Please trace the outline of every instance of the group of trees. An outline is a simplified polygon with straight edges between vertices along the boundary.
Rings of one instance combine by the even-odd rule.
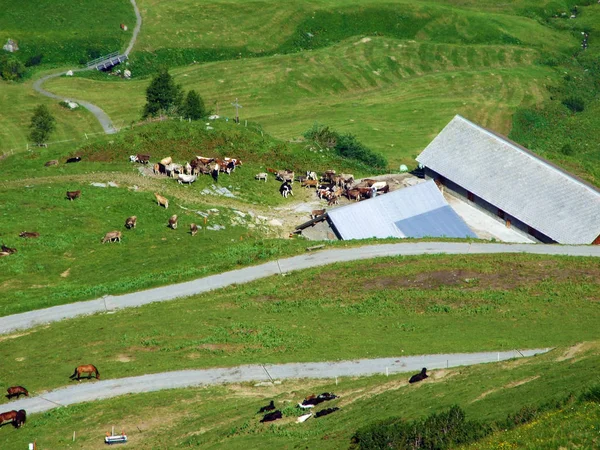
[[[152,80],[146,91],[146,98],[147,102],[144,107],[142,118],[155,117],[161,115],[181,116],[187,119],[198,120],[206,116],[208,112],[202,99],[196,91],[190,89],[185,96],[181,85],[176,84],[166,68],[162,68],[155,76]]]

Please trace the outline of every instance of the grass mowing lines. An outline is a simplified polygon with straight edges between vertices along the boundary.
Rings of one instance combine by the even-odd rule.
[[[412,159],[456,113],[467,114],[472,120],[485,119],[483,123],[502,132],[509,132],[511,112],[522,104],[535,105],[547,94],[537,86],[555,75],[550,69],[531,65],[537,55],[535,51],[506,46],[485,46],[465,47],[447,44],[420,43],[375,37],[365,42],[356,39],[308,54],[277,56],[259,59],[206,64],[201,67],[187,67],[172,71],[175,77],[187,89],[196,89],[212,107],[219,101],[221,115],[230,116],[234,113],[228,102],[236,96],[244,107],[243,116],[262,124],[265,130],[285,139],[297,137],[316,121],[327,124],[340,131],[353,133],[375,150],[386,155],[394,166],[400,162],[412,164]],[[65,95],[81,89],[88,94],[88,99],[102,107],[117,122],[123,124],[137,118],[144,99],[145,80],[122,83],[109,83],[79,79],[56,79],[49,83],[50,88]],[[432,56],[425,67],[422,62],[423,52]],[[126,96],[132,108],[123,108],[121,99]],[[111,88],[107,96],[107,86]]]
[[[282,384],[269,387],[255,387],[251,384],[237,384],[172,390],[131,395],[58,409],[28,417],[28,425],[17,433],[0,432],[0,444],[20,445],[37,439],[38,444],[53,448],[66,445],[72,430],[76,431],[76,444],[86,448],[100,448],[102,435],[114,425],[116,430],[124,429],[135,448],[153,448],[158,444],[170,448],[187,448],[191,446],[206,448],[282,448],[302,445],[311,448],[337,449],[347,447],[353,434],[357,429],[374,421],[392,417],[414,420],[457,404],[463,409],[469,419],[500,420],[526,406],[538,406],[546,402],[564,400],[571,392],[577,395],[596,382],[588,377],[600,368],[598,342],[589,344],[587,350],[576,354],[577,359],[557,360],[568,349],[560,348],[546,355],[500,363],[430,371],[431,378],[419,385],[407,385],[407,374],[353,378],[340,378],[337,384],[332,380],[284,380]],[[598,431],[590,427],[597,418],[598,410],[593,404],[574,403],[570,407],[507,433],[502,433],[469,448],[503,448],[491,446],[505,441],[538,449],[540,444],[551,443],[546,448],[557,448],[552,443],[570,441],[589,448]],[[341,397],[328,403],[324,407],[339,406],[340,410],[326,418],[309,420],[301,425],[296,424],[290,407],[310,393],[333,392]],[[270,424],[259,424],[261,415],[255,413],[272,399],[286,413],[283,420]],[[568,434],[564,418],[574,423]],[[553,425],[543,430],[544,424]]]
[[[473,255],[390,258],[366,262],[340,264],[266,279],[184,299],[120,311],[116,314],[75,319],[32,330],[31,334],[0,342],[0,357],[13,361],[12,350],[18,345],[20,361],[0,367],[0,380],[15,379],[33,391],[63,385],[61,375],[82,359],[91,360],[101,369],[104,378],[190,368],[220,367],[259,362],[276,363],[424,354],[549,347],[595,339],[598,306],[594,299],[600,295],[594,262],[585,258],[571,258],[517,255]],[[136,274],[151,273],[150,264],[142,264],[158,256],[146,246],[136,264]],[[28,364],[34,360],[47,376],[43,380],[28,372]],[[126,236],[123,243],[101,248],[105,252],[120,251],[132,237]],[[128,276],[116,267],[110,270],[121,281]],[[194,241],[204,251],[215,252],[203,241]],[[167,243],[162,244],[163,251],[177,251]],[[188,253],[188,261],[195,262],[193,250]],[[175,243],[178,249],[187,244],[182,240]],[[52,360],[43,357],[48,354],[56,355]],[[72,265],[74,277],[80,271]]]

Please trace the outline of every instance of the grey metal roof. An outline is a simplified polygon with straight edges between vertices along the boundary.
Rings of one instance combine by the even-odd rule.
[[[600,234],[600,192],[590,185],[506,138],[473,123],[457,115],[419,155],[417,161],[524,223],[536,229],[559,243],[566,244],[591,244]]]
[[[401,189],[390,193],[349,205],[333,209],[328,211],[329,218],[342,239],[363,239],[375,237],[380,238],[396,237],[400,238],[409,237],[476,237],[464,222],[449,206],[433,181],[429,181],[410,187]],[[439,220],[439,223],[432,223]]]

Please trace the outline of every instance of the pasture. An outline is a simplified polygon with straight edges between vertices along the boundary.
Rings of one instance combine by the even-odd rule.
[[[357,429],[375,421],[395,417],[411,420],[445,410],[455,403],[464,409],[468,419],[487,421],[501,420],[525,407],[536,408],[544,403],[562,401],[571,393],[577,395],[598,382],[587,375],[600,369],[599,346],[597,341],[571,348],[561,347],[548,354],[525,360],[433,371],[431,378],[419,385],[407,385],[408,374],[362,378],[340,378],[337,386],[333,380],[284,380],[282,384],[269,387],[255,387],[251,384],[239,384],[131,395],[109,400],[71,406],[28,417],[28,425],[20,430],[4,427],[0,429],[0,443],[5,446],[21,445],[36,439],[39,447],[101,449],[104,445],[101,438],[114,426],[116,432],[126,431],[131,445],[141,449],[160,448],[293,448],[300,447],[331,449],[348,448]],[[468,449],[511,448],[557,448],[560,444],[567,448],[576,445],[591,449],[597,436],[597,425],[600,414],[597,403],[572,401],[535,418],[531,423],[506,432],[500,431]],[[334,391],[340,398],[325,405],[341,407],[339,411],[327,417],[317,419],[313,418],[302,424],[293,423],[298,413],[294,405],[308,394]],[[272,400],[283,410],[284,418],[271,424],[260,424],[257,410]],[[72,432],[76,431],[76,441],[72,442]]]
[[[559,346],[597,338],[598,299],[600,295],[598,279],[598,262],[593,259],[518,255],[437,256],[390,258],[334,265],[289,274],[174,301],[61,322],[20,333],[0,340],[0,357],[13,363],[0,367],[0,390],[6,384],[23,384],[33,393],[63,385],[77,364],[92,363],[100,369],[104,379],[189,368],[227,367],[240,364],[320,361],[439,353],[505,350]],[[98,244],[95,253],[112,254],[136,238],[126,232],[122,244]],[[134,283],[139,273],[127,276],[114,266],[119,280]],[[204,241],[194,241],[194,245],[205,246]],[[30,366],[34,362],[38,369],[32,373]],[[154,226],[144,234],[155,233]],[[88,289],[101,289],[106,283]],[[289,253],[294,247],[284,246]]]
[[[261,124],[263,129],[276,137],[287,140],[298,138],[316,122],[326,124],[339,131],[353,133],[368,146],[387,157],[393,167],[400,163],[414,166],[414,158],[455,114],[459,113],[506,133],[510,132],[512,115],[519,106],[535,107],[548,96],[543,86],[554,81],[556,75],[551,68],[533,65],[539,54],[536,50],[513,46],[436,44],[376,37],[361,39],[356,37],[330,47],[303,53],[193,65],[172,70],[175,81],[187,89],[197,89],[211,109],[226,117],[234,117],[234,110],[230,103],[236,97],[242,105],[241,117]],[[46,84],[50,90],[68,97],[85,91],[85,98],[104,109],[118,126],[124,126],[139,118],[145,99],[146,79],[122,82],[63,77],[52,80]],[[123,106],[122,99],[128,98],[128,107]]]

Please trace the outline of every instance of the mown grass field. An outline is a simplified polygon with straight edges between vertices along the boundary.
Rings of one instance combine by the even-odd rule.
[[[444,410],[456,403],[464,409],[468,419],[487,420],[500,420],[526,406],[538,406],[545,402],[562,400],[571,393],[577,394],[598,382],[588,376],[600,369],[599,344],[595,342],[572,349],[561,347],[548,354],[525,360],[433,371],[430,379],[419,385],[408,386],[407,375],[379,376],[352,379],[342,378],[337,386],[332,380],[284,380],[280,386],[255,387],[250,384],[220,386],[131,395],[110,400],[72,406],[28,417],[27,425],[20,430],[4,427],[0,429],[0,443],[10,446],[25,445],[35,439],[40,448],[104,448],[103,437],[114,426],[116,432],[126,431],[131,446],[142,449],[159,448],[226,448],[237,449],[288,448],[316,448],[329,449],[348,448],[357,429],[374,421],[392,417],[400,417],[411,420]],[[594,448],[597,442],[598,403],[570,402],[564,409],[469,448],[478,449],[535,448],[581,447]],[[341,407],[339,411],[319,419],[312,418],[302,424],[295,424],[296,410],[292,407],[308,394],[334,391],[340,398],[324,405]],[[257,410],[271,399],[284,410],[285,418],[272,424],[260,424]],[[76,441],[72,441],[72,433],[76,431]],[[569,420],[567,426],[562,417]]]
[[[370,147],[388,157],[394,168],[399,162],[414,166],[414,158],[454,115],[459,113],[506,133],[510,130],[512,113],[520,106],[535,106],[547,97],[544,87],[555,78],[554,71],[546,67],[531,66],[538,55],[538,51],[511,46],[462,46],[451,44],[433,44],[373,37],[364,39],[354,38],[327,48],[305,53],[195,65],[171,71],[177,81],[186,89],[194,89],[202,94],[208,106],[225,116],[233,117],[234,111],[230,103],[236,97],[242,105],[241,117],[261,124],[266,131],[282,139],[297,138],[316,122],[329,124],[334,129],[355,134]],[[120,127],[139,118],[145,99],[146,79],[121,83],[79,78],[58,78],[47,83],[51,90],[67,96],[85,92],[86,98],[104,109]],[[123,107],[122,98],[128,98],[128,108]]]
[[[598,302],[600,291],[598,262],[592,259],[517,255],[496,255],[402,257],[335,265],[255,282],[175,301],[57,323],[22,333],[0,342],[0,357],[11,362],[0,367],[0,388],[22,383],[35,392],[64,385],[76,365],[91,362],[98,366],[104,379],[187,368],[221,367],[249,363],[272,363],[337,360],[421,354],[505,350],[559,346],[597,338]],[[93,250],[111,256],[139,237],[127,235],[122,245],[107,246]],[[134,273],[129,278],[115,268],[122,283],[135,282]],[[208,247],[203,240],[193,242],[201,249]],[[180,247],[187,237],[181,236]]]

